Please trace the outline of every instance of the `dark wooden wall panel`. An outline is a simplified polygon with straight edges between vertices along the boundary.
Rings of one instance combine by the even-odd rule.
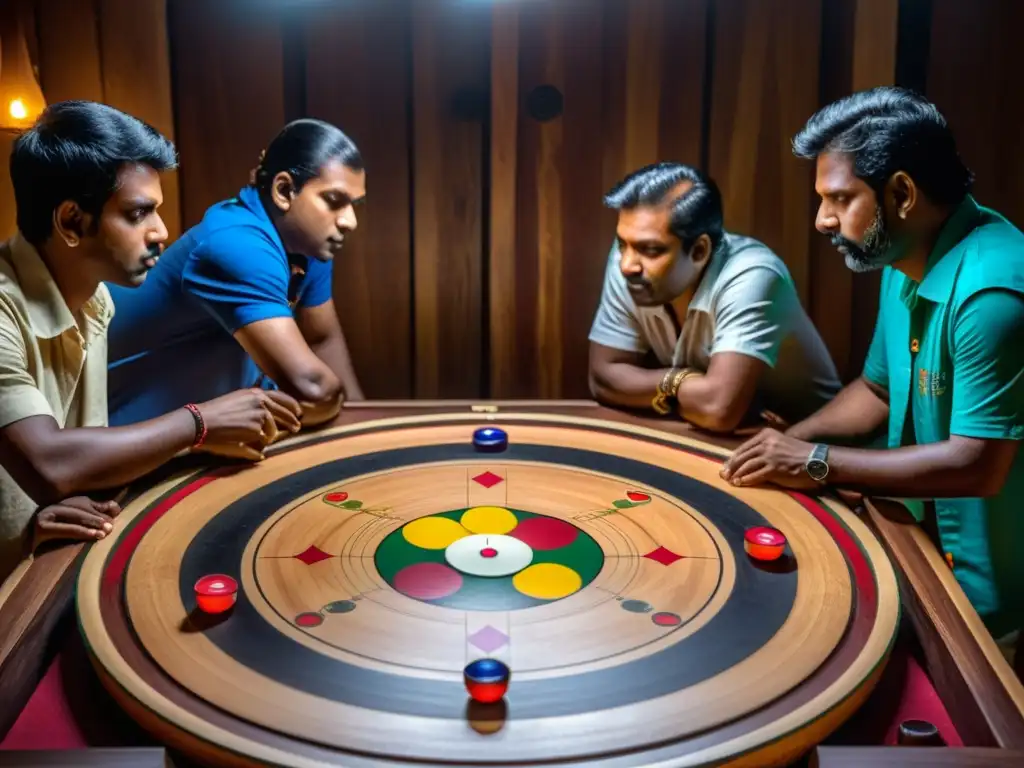
[[[982,0],[966,3],[955,0],[933,0],[927,94],[945,114],[956,134],[961,155],[976,174],[975,195],[981,203],[997,209],[1020,227],[1024,227],[1024,113],[1024,100],[1020,83],[1020,31],[1024,22],[1024,4],[1018,0]]]
[[[410,141],[408,107],[410,100],[410,5],[408,0],[359,0],[309,14],[306,25],[306,115],[334,123],[357,143],[367,169],[367,200],[358,210],[358,226],[334,264],[334,296],[356,369],[368,398],[407,398],[412,395],[411,274],[411,154],[404,150]]]
[[[516,393],[520,367],[518,336],[516,331],[517,301],[516,269],[518,248],[517,231],[517,189],[519,118],[519,8],[513,2],[494,6],[492,17],[491,44],[491,63],[490,178],[488,207],[489,233],[488,266],[490,392],[497,397],[507,397]]]
[[[98,23],[98,0],[37,0],[37,32],[41,86],[48,103],[77,99],[102,101],[104,97]],[[135,86],[142,89],[149,87],[145,81],[139,81]]]
[[[99,0],[99,33],[104,101],[148,123],[173,141],[175,137],[171,85],[166,0]],[[170,240],[176,239],[181,230],[180,205],[177,172],[169,172],[162,176],[164,200],[160,213],[169,231]],[[139,89],[138,82],[145,82],[147,87]]]
[[[197,223],[211,204],[237,193],[249,178],[250,170],[257,165],[259,154],[285,123],[283,86],[281,28],[276,12],[262,4],[253,5],[242,0],[170,0],[168,12],[171,41],[171,64],[181,166],[179,173],[182,227],[187,228]]]
[[[496,20],[492,81],[517,86],[517,99],[495,93],[495,125],[492,135],[492,167],[499,169],[500,188],[492,189],[492,206],[500,226],[492,233],[491,270],[503,278],[492,282],[492,394],[507,397],[587,397],[588,332],[599,300],[607,256],[615,236],[615,214],[603,206],[603,195],[628,172],[665,158],[700,164],[706,0],[565,1],[555,4],[524,2],[495,11],[503,18],[517,16],[518,26]],[[536,88],[553,85],[563,95],[563,112],[550,120],[530,112]],[[515,158],[515,196],[513,201],[507,158]],[[515,130],[505,121],[517,118]],[[514,210],[514,229],[507,222]],[[518,59],[510,52],[518,43]]]
[[[484,297],[484,127],[487,111],[490,5],[448,0],[413,0],[412,54],[413,76],[413,164],[414,292],[416,349],[414,392],[417,397],[479,397],[482,392],[483,346],[485,338]]]
[[[852,275],[827,240],[814,231],[813,165],[791,157],[790,137],[821,104],[857,89],[888,82],[919,83],[951,119],[965,158],[978,175],[977,196],[1021,224],[1024,219],[1024,153],[1017,147],[1024,116],[1013,78],[995,75],[1016,70],[1014,31],[1024,22],[1024,4],[1011,0],[632,0],[504,0],[496,4],[456,0],[352,0],[285,6],[275,0],[26,0],[36,7],[33,41],[46,99],[102,99],[138,115],[177,140],[183,169],[166,181],[164,213],[173,234],[196,222],[208,206],[242,187],[261,150],[288,119],[305,113],[333,121],[356,138],[367,159],[369,198],[360,213],[360,227],[337,264],[336,299],[367,394],[378,397],[585,396],[588,335],[616,220],[602,205],[603,194],[628,171],[661,159],[704,165],[724,190],[728,228],[761,238],[785,259],[844,379],[858,375],[877,309],[877,275]],[[530,113],[530,93],[544,83],[559,87],[565,111],[540,123]]]
[[[821,104],[828,103],[858,90],[894,83],[896,71],[896,53],[899,0],[834,0],[823,5],[821,73]],[[879,273],[855,274],[847,268],[841,255],[826,237],[812,230],[811,260],[809,272],[810,286],[807,308],[834,360],[842,378],[847,382],[860,374],[873,331],[878,301]],[[815,215],[820,199],[812,192],[808,226],[813,229]]]
[[[789,140],[819,105],[819,55],[821,20],[820,0],[716,0],[715,5],[715,48],[709,169],[723,190],[726,228],[761,239],[786,262],[806,306],[809,286],[810,222],[808,217],[813,193],[813,169],[792,156]]]

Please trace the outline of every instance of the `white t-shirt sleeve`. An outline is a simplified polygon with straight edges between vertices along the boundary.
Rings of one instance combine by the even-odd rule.
[[[792,283],[786,276],[768,266],[750,265],[729,276],[719,292],[714,307],[714,336],[710,355],[725,352],[739,353],[758,358],[774,369],[783,342],[790,332],[793,303],[798,300]]]
[[[618,267],[618,249],[613,246],[608,258],[601,298],[589,335],[589,340],[606,347],[633,352],[644,353],[648,351],[649,345],[643,334],[635,303],[629,294],[626,282]]]

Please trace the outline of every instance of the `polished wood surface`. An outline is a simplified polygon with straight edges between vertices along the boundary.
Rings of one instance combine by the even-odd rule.
[[[906,603],[914,593],[932,592],[942,609],[918,614],[914,629],[923,640],[929,637],[942,652],[928,655],[928,669],[957,727],[963,733],[968,746],[997,743],[983,731],[1002,732],[1007,744],[1019,730],[1024,710],[1015,704],[1021,685],[1006,676],[1006,662],[993,657],[987,636],[965,629],[978,621],[977,616],[961,599],[940,596],[962,589],[942,578],[933,567],[904,570],[907,563],[934,561],[938,556],[930,542],[913,534],[916,525],[906,519],[900,520],[895,509],[886,518],[888,524],[877,526],[878,536],[889,551],[906,584],[902,594]],[[738,443],[738,438],[707,435],[678,422],[606,409],[587,401],[462,401],[411,401],[354,403],[347,405],[335,424],[357,424],[366,420],[411,415],[467,412],[494,413],[511,407],[520,412],[563,412],[651,427],[683,435],[699,435],[701,440],[730,448]],[[55,578],[69,568],[82,551],[82,545],[67,545],[35,559],[30,565],[19,588],[22,598],[16,602],[11,595],[0,606],[0,664],[10,663],[14,653],[11,632],[21,633],[21,616],[33,615],[32,641],[41,649],[51,642],[46,630],[55,622],[44,620],[67,609],[68,593],[52,586]],[[49,656],[45,653],[32,658],[17,681],[8,678],[4,696],[0,698],[0,714],[4,723],[12,723],[40,677]],[[964,666],[975,679],[972,686],[950,686],[944,682],[964,662],[956,660],[970,659]],[[979,714],[986,723],[979,741],[970,723]],[[892,503],[878,501],[873,509],[893,509]],[[937,754],[960,750],[940,750]]]
[[[367,200],[356,208],[357,228],[333,263],[335,305],[361,382],[374,399],[412,397],[414,342],[412,292],[406,288],[412,284],[412,170],[406,148],[413,139],[407,112],[412,74],[412,54],[408,45],[411,33],[406,0],[376,0],[372,2],[289,4],[288,11],[303,29],[306,114],[337,124],[357,143],[367,169]]]
[[[930,747],[818,747],[808,763],[809,768],[894,768],[1014,768],[1024,764],[1024,751],[973,747],[949,749]]]
[[[68,750],[44,750],[0,751],[0,768],[93,768],[175,768],[175,764],[163,748],[147,748],[103,748]]]
[[[207,205],[238,190],[265,144],[286,120],[303,114],[336,121],[367,150],[370,188],[363,225],[337,263],[336,295],[368,397],[586,397],[586,341],[615,224],[600,197],[624,173],[652,160],[680,160],[714,173],[727,199],[726,227],[765,240],[789,265],[808,310],[845,379],[859,374],[874,323],[878,274],[854,275],[812,222],[816,205],[810,164],[791,157],[789,139],[816,108],[855,89],[894,82],[921,88],[947,112],[966,160],[977,173],[978,198],[1022,224],[1022,153],[1016,140],[1024,119],[1012,83],[987,74],[1012,68],[1022,5],[1016,1],[894,0],[516,0],[468,4],[461,0],[354,0],[309,3],[173,0],[18,0],[35,26],[30,42],[46,99],[106,99],[173,133],[181,149],[182,171],[164,186],[171,236],[196,223]],[[564,98],[562,115],[542,123],[530,116],[530,93],[544,84],[558,86]],[[0,175],[0,238],[14,231],[9,182]],[[5,164],[12,137],[0,136],[0,166]]]
[[[681,745],[654,750],[726,758],[737,753],[760,754],[761,764],[783,764],[831,731],[867,694],[880,671],[898,620],[895,578],[867,527],[837,504],[832,508],[864,548],[878,583],[877,615],[834,679],[802,704],[784,705],[795,683],[818,675],[849,624],[849,568],[832,541],[795,498],[769,489],[733,489],[718,478],[717,461],[684,453],[655,441],[672,439],[667,433],[577,417],[513,413],[463,415],[452,425],[448,414],[377,421],[366,433],[340,427],[325,440],[315,437],[282,444],[267,461],[195,488],[149,531],[131,557],[126,598],[132,625],[147,653],[187,690],[193,690],[218,709],[313,742],[366,753],[405,740],[398,753],[423,760],[472,759],[486,743],[459,718],[420,719],[310,696],[236,662],[200,631],[187,631],[189,609],[180,600],[176,568],[183,550],[220,509],[249,493],[324,462],[390,449],[465,443],[472,425],[496,422],[509,430],[510,442],[564,449],[581,448],[636,460],[682,474],[745,502],[789,533],[800,585],[791,613],[770,641],[736,667],[664,697],[632,702],[629,722],[602,710],[551,720],[551,726],[538,729],[538,718],[505,722],[500,750],[506,760],[532,760],[544,755],[577,756],[639,748],[668,739]],[[583,611],[596,595],[585,588],[573,597],[529,612],[531,621],[543,614],[544,621],[531,627],[510,614],[509,624],[523,685],[548,679],[557,665],[572,664],[582,671],[616,668],[597,659],[627,651],[616,663],[644,658],[659,646],[639,652],[613,646],[634,636],[599,638],[619,623],[615,614]],[[88,641],[104,671],[138,701],[181,730],[210,744],[270,759],[272,743],[247,744],[237,726],[209,723],[191,706],[180,709],[158,692],[152,672],[123,659],[98,598],[104,563],[118,545],[110,539],[94,546],[82,572],[79,589],[80,615]],[[463,647],[430,624],[444,618],[444,609],[418,609],[399,597],[396,606],[422,619],[383,618],[343,632],[339,652],[348,659],[374,654],[382,665],[425,665],[440,682],[460,680],[462,653],[447,655],[444,648]],[[345,539],[312,506],[307,514],[300,509],[271,537],[272,519],[250,535],[268,551],[266,565],[255,551],[245,559],[258,562],[259,588],[242,572],[243,592],[271,601],[270,619],[297,611],[319,587],[296,576],[280,556],[311,536],[328,553],[342,547]],[[513,461],[508,504],[562,516],[581,508],[606,507],[623,477],[610,482],[585,470],[553,469],[544,465],[520,467]],[[354,482],[360,497],[378,500],[399,522],[463,500],[467,483],[463,461],[446,502],[445,463],[408,478],[388,472]],[[634,540],[637,553],[655,542],[680,550],[700,537],[695,527],[692,538],[676,525],[659,526],[658,506],[652,505],[641,529],[625,521],[613,523],[619,540]],[[664,572],[652,565],[634,581],[660,608],[691,616],[698,606],[679,594],[676,583],[665,593]],[[724,724],[775,700],[774,714],[754,730],[732,734]],[[163,494],[158,486],[128,506],[121,515],[126,525]],[[725,598],[734,565],[723,561],[724,580],[715,578]],[[592,523],[573,518],[584,530],[600,531],[609,521],[599,516]],[[305,765],[314,755],[294,741],[298,755],[288,764]],[[691,591],[704,592],[705,577],[695,570]],[[745,557],[741,551],[717,545],[725,558]],[[385,650],[358,642],[361,630]],[[162,739],[180,741],[174,730],[159,729]],[[501,464],[501,458],[471,460],[473,465]],[[299,633],[275,620],[279,631],[293,637]],[[647,723],[641,734],[631,725],[638,716]],[[686,628],[696,638],[704,619]],[[593,647],[570,641],[583,633]],[[614,581],[593,588],[614,593]],[[680,447],[704,445],[681,437]],[[392,643],[398,657],[387,658]],[[378,632],[388,625],[386,641]],[[714,599],[704,611],[716,611]]]
[[[902,575],[904,602],[924,650],[932,679],[965,742],[971,745],[1024,749],[1024,686],[1002,654],[943,559],[926,535],[900,505],[878,500],[865,503],[869,518]]]

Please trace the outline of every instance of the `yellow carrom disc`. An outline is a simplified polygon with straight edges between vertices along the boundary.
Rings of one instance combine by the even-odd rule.
[[[723,451],[695,440],[619,423],[552,415],[459,413],[366,422],[278,443],[259,464],[184,470],[131,492],[113,535],[91,546],[79,574],[77,604],[81,628],[102,678],[121,704],[158,737],[194,759],[215,765],[344,766],[554,765],[777,765],[801,755],[851,715],[877,682],[897,627],[898,599],[895,574],[876,539],[852,512],[834,500],[769,488],[735,489],[719,477]],[[505,700],[483,709],[469,701],[462,673],[467,663],[487,656],[512,670]],[[221,615],[203,614],[192,587],[209,574],[227,574],[239,584],[234,607]],[[760,562],[744,552],[744,532],[762,525],[785,534],[786,552],[776,561]],[[484,423],[506,431],[509,447],[499,454],[474,451],[472,433]]]

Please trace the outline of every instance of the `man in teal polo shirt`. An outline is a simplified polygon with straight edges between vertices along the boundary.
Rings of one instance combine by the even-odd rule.
[[[723,477],[739,486],[773,482],[787,487],[812,488],[825,482],[879,496],[933,500],[939,544],[958,581],[994,636],[1009,650],[1024,622],[1024,453],[1017,450],[1024,433],[1024,234],[999,214],[978,204],[970,193],[972,175],[959,158],[951,131],[933,104],[898,88],[879,88],[844,98],[817,113],[793,141],[796,155],[817,161],[816,191],[822,197],[815,227],[830,237],[853,271],[883,269],[876,329],[862,376],[843,390],[835,400],[784,433],[767,429],[737,449],[723,468]],[[888,422],[888,449],[850,447]]]

